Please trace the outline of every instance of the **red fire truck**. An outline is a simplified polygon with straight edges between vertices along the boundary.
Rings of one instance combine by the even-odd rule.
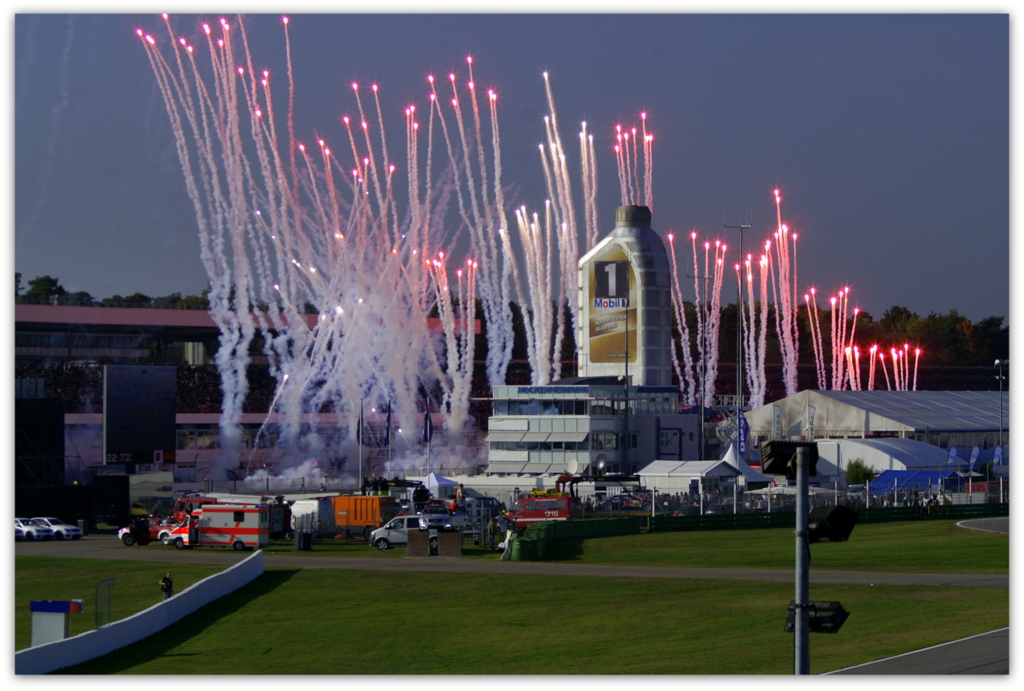
[[[532,523],[551,521],[577,520],[583,518],[583,511],[580,498],[563,493],[534,490],[530,496],[518,499],[506,516],[515,529],[520,529]]]
[[[266,546],[269,541],[269,507],[265,505],[244,505],[208,504],[200,508],[194,509],[187,524],[178,527],[171,533],[170,542],[178,549],[196,546],[230,546],[237,550],[249,549]]]

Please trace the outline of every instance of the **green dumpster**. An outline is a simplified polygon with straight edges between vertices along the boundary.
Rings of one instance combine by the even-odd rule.
[[[511,560],[516,561],[534,561],[539,560],[539,545],[540,541],[532,539],[518,538],[512,544],[512,549]]]

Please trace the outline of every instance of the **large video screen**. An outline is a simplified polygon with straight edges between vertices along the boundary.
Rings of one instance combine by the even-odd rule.
[[[175,459],[176,435],[176,367],[164,365],[105,365],[104,370],[104,404],[105,464],[125,464],[128,469],[140,463],[170,462]]]

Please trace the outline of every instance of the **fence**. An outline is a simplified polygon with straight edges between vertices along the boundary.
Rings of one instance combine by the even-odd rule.
[[[768,513],[747,513],[693,516],[656,516],[647,520],[648,531],[653,532],[790,527],[795,526],[795,514],[792,510]],[[941,505],[925,507],[855,508],[859,513],[858,524],[942,519],[947,520],[953,519],[958,520],[1009,515],[1009,503],[992,503],[968,505]]]

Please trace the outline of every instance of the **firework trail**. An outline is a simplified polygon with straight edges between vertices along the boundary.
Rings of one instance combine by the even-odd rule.
[[[798,311],[796,257],[797,233],[790,233],[788,225],[783,222],[781,211],[781,194],[779,188],[773,191],[776,204],[777,226],[774,245],[776,253],[775,262],[778,266],[777,283],[773,281],[774,292],[776,296],[776,325],[783,368],[783,378],[787,397],[797,392],[797,366],[799,358],[799,336],[796,316]]]
[[[455,241],[444,230],[448,199],[463,188],[473,188],[469,140],[457,110],[461,148],[449,147],[449,158],[457,160],[435,181],[432,175],[434,122],[445,123],[440,108],[432,109],[425,166],[420,150],[423,144],[413,107],[405,112],[409,200],[403,213],[394,193],[395,164],[388,147],[378,89],[372,85],[373,109],[367,111],[358,83],[352,89],[360,120],[344,119],[351,160],[346,165],[321,137],[312,149],[295,140],[292,118],[294,86],[288,54],[289,116],[282,144],[271,98],[270,74],[254,70],[243,23],[203,25],[202,50],[210,56],[204,66],[197,59],[198,50],[186,38],[176,38],[167,21],[168,47],[138,30],[167,108],[188,190],[196,210],[202,260],[211,282],[210,311],[221,333],[217,361],[224,393],[221,428],[224,466],[237,462],[250,346],[258,332],[264,339],[271,371],[278,381],[272,404],[291,463],[299,462],[317,434],[302,427],[303,414],[328,408],[348,415],[350,435],[356,422],[350,402],[365,398],[392,402],[401,424],[414,425],[421,391],[442,387],[448,431],[457,435],[467,420],[474,344],[472,328],[477,287],[477,262],[459,270],[457,319],[449,285],[423,261],[428,253]],[[493,199],[486,198],[486,173],[481,192],[470,199],[475,230],[492,228]],[[425,318],[436,303],[448,348],[442,367]],[[476,116],[476,145],[482,139]],[[318,316],[306,318],[310,306]]]
[[[812,341],[814,346],[817,377],[819,390],[826,390],[826,383],[824,365],[824,350],[816,299],[816,290],[813,286],[809,291],[809,296],[805,293],[805,301],[807,305],[809,324],[811,329]]]
[[[673,233],[668,233],[672,266],[672,284],[670,293],[677,324],[681,335],[680,344],[684,360],[684,365],[681,372],[674,343],[671,352],[672,362],[676,373],[682,398],[685,405],[694,405],[697,401],[698,390],[694,375],[694,365],[692,355],[690,333],[686,316],[685,305],[679,281],[679,271],[676,258]]]
[[[767,353],[768,288],[768,272],[771,256],[767,253],[761,257],[760,264],[761,301],[759,306],[761,319],[760,328],[760,338],[758,342],[756,365],[754,371],[758,373],[757,386],[752,390],[756,392],[756,403],[752,400],[751,405],[759,406],[764,404],[767,387],[765,368]]]
[[[879,352],[879,359],[886,382],[888,390],[892,390],[892,386],[887,369],[886,369],[884,360],[885,356],[883,352]]]
[[[642,111],[641,116],[642,120],[643,140],[644,162],[645,205],[653,210],[653,135],[647,132],[647,113]]]
[[[596,156],[593,141],[593,135],[586,133],[586,122],[582,122],[580,134],[581,158],[581,174],[583,189],[585,222],[586,228],[586,244],[584,248],[584,253],[588,252],[597,244],[600,225],[598,221],[597,200]]]
[[[874,386],[876,366],[876,361],[875,356],[878,352],[878,344],[871,345],[869,352],[869,377],[867,390],[871,391],[874,390]]]

